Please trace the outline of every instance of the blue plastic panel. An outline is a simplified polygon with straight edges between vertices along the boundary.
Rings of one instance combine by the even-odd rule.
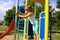
[[[45,13],[41,13],[40,16],[40,39],[43,40],[44,40],[44,36],[45,24]]]

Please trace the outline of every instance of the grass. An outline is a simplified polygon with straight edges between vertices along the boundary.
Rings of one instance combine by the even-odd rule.
[[[0,31],[6,31],[8,27],[6,26],[0,26]]]
[[[54,33],[56,34],[52,34],[52,39],[55,40],[60,40],[60,33]]]
[[[0,25],[0,34],[4,33],[6,31],[8,27],[6,26],[4,26]]]
[[[8,28],[8,26],[0,26],[0,34],[4,33]],[[12,31],[8,34],[10,34],[14,33],[14,31]]]

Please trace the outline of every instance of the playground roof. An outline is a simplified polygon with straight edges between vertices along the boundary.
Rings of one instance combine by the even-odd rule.
[[[34,0],[32,1],[40,3],[44,5],[45,4],[45,0]]]

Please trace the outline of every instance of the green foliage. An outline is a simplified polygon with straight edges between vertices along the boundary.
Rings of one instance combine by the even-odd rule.
[[[57,0],[57,6],[55,7],[60,8],[60,0]]]
[[[56,11],[58,12],[53,13],[52,25],[52,29],[55,30],[60,30],[60,11]],[[56,7],[60,9],[60,0],[57,0],[57,6]]]
[[[56,16],[57,20],[57,24],[59,24],[57,26],[59,31],[60,29],[60,12],[56,12],[57,14],[57,18]]]
[[[55,17],[57,25],[57,30],[60,30],[60,11],[56,12],[56,17]],[[57,0],[57,6],[56,7],[60,9],[60,0]]]
[[[4,17],[5,24],[7,25],[11,24],[9,23],[14,20],[15,9],[15,5],[13,8],[6,11],[6,15]]]
[[[60,20],[60,12],[56,12],[57,14],[57,19]]]
[[[53,25],[53,31],[55,26],[55,29],[60,30],[60,12],[55,12],[53,15],[52,23]]]
[[[39,18],[39,14],[42,12],[42,8],[38,6],[37,5],[36,12],[36,18]]]

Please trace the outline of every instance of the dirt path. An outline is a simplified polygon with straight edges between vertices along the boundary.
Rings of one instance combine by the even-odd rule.
[[[14,40],[14,35],[8,35],[6,36],[2,39],[0,39],[1,40]],[[20,35],[19,40],[23,40],[23,36]],[[29,39],[32,40],[34,39]]]
[[[8,35],[6,36],[2,39],[0,39],[1,40],[14,40],[14,35]],[[21,39],[24,37],[20,36],[19,40],[23,40]]]
[[[8,35],[6,36],[2,39],[0,40],[14,40],[14,35]]]

